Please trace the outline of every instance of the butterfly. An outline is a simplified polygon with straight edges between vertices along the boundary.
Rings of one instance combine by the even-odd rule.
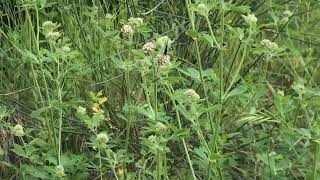
[[[165,49],[163,54],[166,55],[167,55],[168,51],[168,43],[167,41]]]

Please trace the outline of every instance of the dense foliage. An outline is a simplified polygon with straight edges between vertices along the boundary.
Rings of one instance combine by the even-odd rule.
[[[320,119],[319,115],[320,105],[320,63],[319,59],[320,33],[320,3],[316,0],[108,0],[1,0],[0,6],[0,179],[202,179],[319,179]]]

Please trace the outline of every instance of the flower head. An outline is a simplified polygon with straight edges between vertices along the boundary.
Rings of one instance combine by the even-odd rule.
[[[80,105],[77,109],[77,113],[82,114],[80,115],[85,115],[86,113],[86,108],[85,108],[81,106]]]
[[[134,18],[132,17],[128,19],[128,23],[133,26],[135,27],[139,27],[139,26],[143,25],[143,19],[141,18]]]
[[[42,25],[42,30],[43,28],[44,32],[51,32],[58,27],[57,23],[53,23],[52,21],[45,21]]]
[[[126,24],[122,26],[121,31],[122,33],[127,34],[133,34],[134,31],[131,25],[127,24]]]
[[[55,167],[55,172],[56,176],[61,178],[62,177],[66,176],[64,168],[62,165],[59,165]]]
[[[99,133],[96,138],[97,142],[101,145],[108,143],[109,139],[109,138],[108,134],[101,132],[103,133]]]
[[[209,12],[209,9],[207,5],[203,3],[201,3],[197,5],[197,9],[198,13],[204,16],[208,16]]]
[[[21,137],[25,135],[24,129],[22,125],[19,124],[17,125],[13,128],[13,134],[16,136]]]
[[[156,45],[159,50],[163,51],[166,47],[167,45],[169,49],[170,45],[171,47],[172,41],[168,36],[162,36],[158,38],[156,42]]]
[[[278,44],[267,39],[263,39],[260,43],[261,45],[267,48],[272,51],[274,51],[278,49]]]
[[[257,18],[254,14],[248,14],[247,16],[243,15],[242,16],[247,23],[247,24],[252,25],[256,24],[258,19]]]
[[[49,32],[46,34],[46,38],[50,41],[54,42],[61,37],[61,32]]]
[[[165,54],[158,54],[156,57],[156,64],[161,65],[169,64],[170,62],[170,56]]]
[[[155,47],[155,44],[152,42],[147,42],[147,43],[143,45],[142,50],[143,48],[144,53],[148,53],[152,51],[154,51]]]
[[[64,52],[70,52],[71,50],[69,46],[63,46],[62,49]]]
[[[156,130],[160,132],[162,132],[166,130],[167,129],[166,125],[161,122],[157,122],[156,125]]]
[[[200,98],[199,94],[195,93],[197,92],[192,89],[189,89],[185,91],[185,94],[186,98],[192,101],[199,101],[200,99]]]

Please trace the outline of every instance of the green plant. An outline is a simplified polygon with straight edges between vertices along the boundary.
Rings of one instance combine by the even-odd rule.
[[[0,1],[0,179],[240,179],[317,179],[319,175],[319,58],[319,14],[317,10],[320,4],[315,0],[288,1],[272,0],[261,1],[247,0],[231,0],[140,1],[90,0],[69,1],[65,0]]]

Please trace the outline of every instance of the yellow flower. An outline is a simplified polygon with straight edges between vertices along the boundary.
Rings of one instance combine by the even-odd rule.
[[[100,107],[98,103],[94,103],[91,108],[92,108],[92,110],[96,113],[103,113],[104,112]]]
[[[98,103],[100,105],[105,103],[105,101],[106,103],[108,99],[106,98],[108,97],[101,97],[103,98],[99,98]]]

